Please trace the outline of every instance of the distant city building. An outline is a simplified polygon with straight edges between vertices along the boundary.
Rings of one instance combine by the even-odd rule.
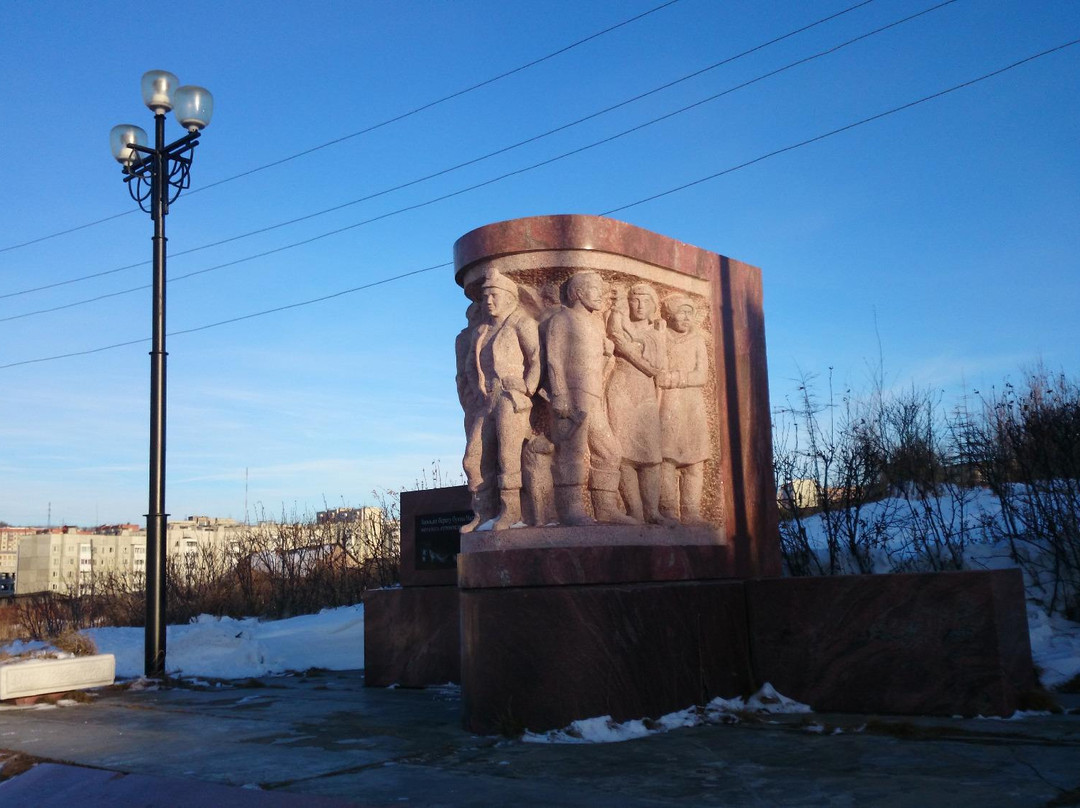
[[[334,543],[344,547],[349,557],[354,561],[361,561],[388,548],[388,543],[392,543],[396,538],[396,525],[388,525],[382,507],[364,506],[358,508],[344,507],[321,511],[316,514],[316,524],[327,526],[341,526],[344,534],[335,537]]]
[[[9,596],[14,594],[17,567],[18,545],[20,539],[35,532],[36,528],[2,526],[0,530],[0,596]]]
[[[54,529],[22,537],[19,542],[15,585],[17,594],[47,591],[69,594],[85,591],[93,585],[95,576],[107,574],[118,587],[127,588],[140,585],[146,568],[146,543],[145,532],[140,530],[127,530],[106,534],[70,529]]]
[[[47,591],[62,594],[80,594],[103,585],[118,589],[135,589],[144,586],[147,554],[145,530],[134,524],[117,524],[85,529],[63,527],[50,529],[32,528],[0,528],[0,595],[7,586],[19,594]],[[222,574],[258,549],[266,551],[283,526],[267,522],[252,527],[232,519],[189,515],[188,519],[168,522],[166,534],[166,560],[182,573],[203,572]],[[361,507],[318,512],[316,522],[336,535],[312,537],[323,550],[308,554],[314,559],[331,557],[334,552],[343,552],[352,563],[359,563],[396,538],[396,529],[386,529],[381,508]],[[294,546],[271,552],[297,552]]]

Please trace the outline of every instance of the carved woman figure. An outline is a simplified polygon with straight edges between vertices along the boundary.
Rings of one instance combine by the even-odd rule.
[[[656,378],[667,365],[663,321],[659,315],[659,299],[654,289],[645,282],[630,287],[626,300],[619,300],[608,321],[609,336],[614,344],[615,363],[607,389],[608,420],[621,446],[620,491],[629,515],[640,521],[655,523],[671,523],[660,511],[661,473],[661,423]]]
[[[663,464],[660,509],[665,516],[687,523],[699,522],[704,475],[704,461],[711,457],[711,442],[704,396],[704,387],[708,380],[708,352],[705,337],[695,328],[696,309],[692,300],[686,296],[676,295],[664,300],[664,312],[669,328],[667,335],[667,367],[656,376],[660,389],[660,412]]]

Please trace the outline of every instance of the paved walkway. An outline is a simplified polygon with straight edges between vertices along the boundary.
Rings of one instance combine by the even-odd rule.
[[[1023,806],[1080,804],[1080,697],[1063,697],[1074,713],[1010,721],[805,715],[683,729],[622,743],[589,745],[537,744],[471,735],[460,729],[460,700],[456,687],[420,690],[366,689],[359,671],[257,679],[245,686],[104,692],[91,703],[49,708],[0,706],[0,758],[16,752],[64,765],[41,764],[0,784],[0,805],[9,806],[271,806],[583,806],[631,808],[657,806]]]

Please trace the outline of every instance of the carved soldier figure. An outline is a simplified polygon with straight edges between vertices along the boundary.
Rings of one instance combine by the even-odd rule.
[[[660,402],[663,466],[660,508],[664,515],[688,524],[699,522],[704,476],[704,461],[711,457],[711,441],[703,390],[708,380],[708,351],[705,339],[695,328],[696,310],[693,301],[686,296],[676,295],[664,300],[664,311],[669,327],[667,334],[667,369],[658,374],[657,381],[661,389]]]
[[[479,498],[482,507],[487,497],[498,491],[499,511],[492,528],[496,530],[506,529],[521,521],[521,464],[523,444],[530,434],[529,415],[541,372],[539,339],[536,322],[519,305],[518,286],[509,278],[491,269],[484,277],[480,301],[486,316],[475,330],[471,340],[466,370],[467,387],[478,395],[483,402],[482,411]],[[479,526],[481,521],[461,528],[465,533]]]
[[[587,483],[592,494],[593,510],[599,522],[633,523],[633,519],[622,512],[618,497],[619,471],[622,452],[609,424],[603,396],[605,368],[614,346],[605,336],[603,323],[597,314],[605,303],[605,284],[596,272],[579,272],[568,281],[566,289],[567,304],[545,322],[547,375],[553,417],[552,436],[555,447],[554,475],[556,508],[561,523],[575,525],[587,524],[592,521],[584,510],[583,495]],[[590,473],[586,479],[586,451],[590,459]]]
[[[661,428],[656,376],[666,368],[666,349],[658,296],[650,284],[638,283],[631,287],[627,296],[625,314],[617,307],[608,322],[609,335],[614,344],[615,364],[607,389],[607,410],[610,423],[622,449],[620,489],[628,513],[638,520],[658,524],[669,524],[673,521],[662,515],[659,507],[661,487]]]
[[[463,409],[466,440],[466,446],[462,464],[468,488],[472,495],[473,520],[460,529],[468,533],[497,514],[491,486],[485,486],[481,471],[483,417],[487,408],[485,400],[474,380],[475,374],[470,374],[470,365],[474,360],[472,349],[475,332],[481,321],[481,307],[477,302],[471,302],[466,310],[467,326],[459,332],[455,340],[456,380],[459,401]]]

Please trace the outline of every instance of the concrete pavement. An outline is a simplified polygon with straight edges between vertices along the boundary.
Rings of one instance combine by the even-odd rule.
[[[90,703],[45,708],[0,706],[0,749],[66,765],[39,765],[0,784],[2,806],[69,806],[77,793],[80,805],[205,806],[491,806],[779,806],[1024,806],[1080,803],[1080,697],[1066,696],[1061,701],[1075,713],[1007,721],[822,715],[791,715],[682,729],[617,744],[540,744],[472,735],[461,730],[459,690],[451,686],[421,690],[363,688],[362,672],[312,672],[304,675],[263,678],[238,685],[104,691]]]

